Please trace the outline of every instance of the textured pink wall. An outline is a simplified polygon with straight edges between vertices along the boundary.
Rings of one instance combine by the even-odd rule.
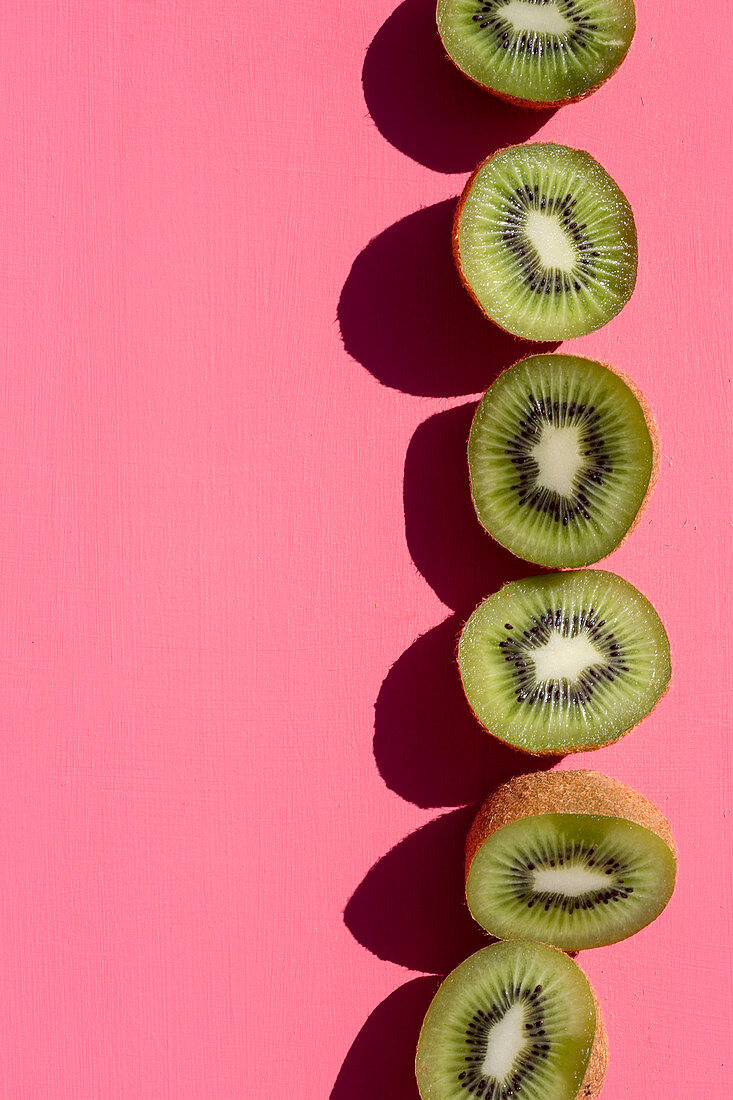
[[[433,37],[430,0],[347,5],[331,0],[286,7],[215,0],[41,0],[3,5],[0,12],[2,315],[0,591],[0,936],[0,1095],[15,1100],[249,1100],[280,1095],[317,1100],[412,1100],[411,1048],[435,978],[479,943],[460,907],[460,851],[472,800],[526,763],[476,732],[458,692],[450,658],[457,625],[482,595],[525,570],[481,536],[470,513],[461,456],[474,395],[525,349],[495,334],[456,287],[447,241],[453,200],[476,161],[501,144],[541,137],[588,148],[616,178],[634,206],[641,238],[641,276],[632,304],[602,331],[566,346],[609,361],[635,377],[655,408],[664,441],[660,482],[642,527],[609,564],[650,595],[668,626],[677,660],[673,690],[637,733],[572,765],[600,767],[656,798],[673,821],[682,857],[678,892],[662,919],[629,942],[581,956],[605,1007],[613,1050],[606,1095],[634,1100],[731,1092],[731,778],[728,601],[731,245],[728,5],[640,0],[637,39],[621,72],[590,100],[554,113],[527,114],[486,99],[445,65]]]

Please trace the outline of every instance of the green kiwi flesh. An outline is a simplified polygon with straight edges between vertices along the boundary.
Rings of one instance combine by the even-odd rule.
[[[500,938],[537,939],[571,951],[614,943],[639,931],[661,914],[673,892],[676,874],[676,850],[669,822],[652,802],[625,784],[594,771],[564,769],[517,775],[499,787],[485,800],[474,821],[466,843],[466,897],[473,916],[488,931]]]
[[[651,418],[623,377],[599,363],[575,356],[551,354],[527,358],[501,374],[478,405],[470,433],[468,455],[473,503],[482,526],[499,542],[519,557],[548,567],[565,568],[592,564],[612,552],[627,535],[646,499],[654,467],[655,454],[650,427]]]
[[[498,938],[533,937],[566,950],[579,950],[615,943],[632,935],[656,919],[669,901],[674,886],[675,862],[670,849],[659,837],[631,821],[587,815],[557,814],[528,817],[504,827],[487,840],[475,858],[467,884],[467,902],[476,921]]]
[[[437,25],[444,46],[452,61],[472,80],[500,97],[528,106],[558,105],[586,95],[610,77],[626,56],[635,31],[635,10],[632,0],[439,0],[437,7]]]
[[[524,339],[538,341],[562,340],[586,334],[601,327],[620,311],[633,293],[637,268],[637,237],[632,211],[624,195],[600,164],[584,151],[550,143],[533,143],[501,150],[480,165],[467,184],[458,205],[454,228],[454,256],[463,281],[483,311],[501,328]]]
[[[672,672],[668,638],[656,611],[640,592],[616,574],[600,570],[583,570],[528,578],[509,583],[481,603],[464,626],[458,645],[458,662],[465,695],[479,722],[496,737],[528,753],[553,754],[592,749],[619,739],[651,711],[666,690]]]
[[[597,1096],[596,1082],[584,1084],[601,1026],[596,1012],[595,999],[587,978],[573,960],[547,945],[524,942],[503,942],[481,949],[456,968],[440,986],[428,1010],[420,1033],[416,1058],[416,1076],[421,1100],[466,1100],[470,1095],[485,1100],[504,1100],[515,1096],[524,1100],[574,1100],[578,1095]]]

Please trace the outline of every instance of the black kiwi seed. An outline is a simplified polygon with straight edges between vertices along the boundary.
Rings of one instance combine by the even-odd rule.
[[[610,891],[598,889],[589,891],[581,897],[569,898],[563,894],[545,892],[538,894],[533,886],[531,873],[538,867],[547,866],[551,868],[577,865],[584,862],[589,867],[594,865],[592,858],[592,849],[574,841],[569,849],[561,848],[558,852],[556,858],[537,858],[524,862],[518,857],[515,869],[513,892],[518,902],[524,904],[531,909],[538,900],[542,902],[545,912],[555,909],[568,912],[578,910],[582,908],[589,909],[598,904],[602,904],[625,897],[626,893],[617,888]],[[615,876],[620,879],[628,872],[628,868],[615,859],[606,870],[606,874]]]
[[[600,688],[602,671],[609,678],[626,669],[624,651],[611,633],[602,631],[591,617],[589,609],[574,613],[572,620],[562,616],[561,609],[548,608],[538,624],[518,638],[504,639],[498,643],[506,661],[510,665],[515,683],[515,692],[522,701],[531,705],[544,702],[547,694],[547,688],[541,682],[534,685],[525,673],[526,665],[524,658],[531,657],[533,650],[540,649],[549,642],[552,632],[558,628],[550,624],[562,623],[562,636],[572,638],[582,634],[592,634],[595,646],[602,655],[605,663],[604,670],[593,669],[595,676],[583,675],[576,684],[562,683],[555,684],[552,693],[557,700],[565,700],[575,705],[589,702]]]
[[[603,439],[600,416],[593,408],[577,410],[568,402],[555,402],[539,415],[532,403],[528,404],[526,414],[519,424],[519,431],[509,439],[506,450],[519,475],[517,486],[518,502],[551,517],[557,523],[567,525],[587,516],[591,486],[598,483],[598,478],[613,473],[613,465]],[[537,482],[540,471],[532,452],[540,424],[549,428],[563,428],[571,425],[577,428],[585,456],[589,460],[575,486],[573,499],[562,497],[555,491],[542,488],[526,488]]]
[[[465,1068],[457,1074],[457,1079],[468,1094],[481,1095],[488,1089],[487,1096],[509,1097],[520,1091],[523,1083],[533,1065],[533,1059],[545,1056],[549,1048],[548,1044],[537,1042],[547,1036],[544,1029],[542,989],[539,985],[532,989],[520,983],[504,991],[489,1007],[475,1010],[466,1029],[468,1051],[464,1059]],[[491,1026],[501,1021],[512,1006],[518,1003],[526,1003],[529,1016],[524,1026],[533,1042],[522,1053],[518,1060],[520,1064],[508,1082],[500,1082],[496,1078],[484,1075],[482,1070],[483,1054]]]

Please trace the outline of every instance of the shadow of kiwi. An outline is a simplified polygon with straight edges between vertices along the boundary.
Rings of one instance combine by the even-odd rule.
[[[374,756],[380,775],[388,787],[403,798],[421,807],[442,807],[482,801],[495,788],[516,775],[552,767],[561,757],[534,757],[518,751],[490,736],[476,721],[465,699],[455,658],[455,647],[463,621],[457,616],[452,616],[417,639],[391,668],[380,689],[375,706]]]
[[[344,921],[356,940],[378,957],[418,971],[444,975],[491,940],[472,919],[464,899],[464,842],[480,801],[512,776],[553,766],[561,757],[531,757],[494,739],[475,721],[463,693],[454,652],[461,626],[478,602],[505,582],[542,571],[518,559],[490,539],[477,522],[470,496],[466,459],[466,444],[475,402],[432,415],[416,429],[407,451],[404,480],[405,537],[416,567],[454,614],[418,639],[397,660],[383,681],[375,706],[374,754],[378,769],[388,788],[420,806],[460,805],[409,835],[372,866],[345,906]],[[413,1019],[416,1003],[400,1018],[401,990],[386,1000],[367,1021],[342,1066],[331,1100],[345,1100],[349,1087],[360,1088],[361,1075],[374,1086],[371,1095],[415,1096],[413,1061],[419,1026],[430,999],[425,985],[420,987],[418,1022]],[[395,1093],[383,1076],[391,1064],[398,1066],[402,1089]],[[380,1040],[390,1045],[390,1055],[374,1053]]]
[[[461,627],[480,600],[510,580],[544,571],[518,559],[489,537],[478,522],[471,499],[465,450],[475,403],[470,403],[432,415],[417,428],[407,450],[403,487],[406,540],[415,566],[441,600],[456,613],[416,640],[389,670],[375,703],[374,755],[377,767],[387,786],[404,798],[422,807],[462,805],[480,800],[514,775],[553,766],[561,757],[531,757],[489,736],[472,715],[462,688],[456,660],[456,649]]]
[[[455,647],[461,624],[481,598],[512,578],[537,572],[492,543],[478,525],[470,502],[465,455],[473,404],[432,416],[414,432],[405,464],[404,499],[407,544],[419,571],[454,614],[414,642],[389,671],[376,701],[374,748],[378,769],[390,788],[420,806],[461,805],[406,837],[371,868],[346,905],[343,920],[358,942],[380,958],[442,977],[469,955],[491,941],[470,916],[465,901],[463,874],[465,838],[479,801],[510,776],[555,763],[522,755],[488,736],[473,719],[463,694],[455,661]],[[447,200],[409,215],[374,238],[355,259],[341,293],[337,313],[344,349],[382,384],[418,396],[450,397],[483,392],[503,369],[527,355],[558,347],[526,343],[497,329],[481,314],[460,283],[451,252],[451,232],[456,200]],[[363,70],[364,95],[373,120],[387,141],[413,159],[439,172],[465,172],[500,147],[527,140],[554,112],[527,112],[496,100],[464,79],[446,58],[434,26],[435,0],[405,0],[382,26],[368,49]],[[423,977],[407,983],[379,1005],[364,1024],[346,1056],[331,1093],[331,1100],[418,1100],[413,1061],[420,1025],[441,977]]]
[[[330,1100],[419,1100],[414,1068],[415,1054],[421,1024],[428,1006],[438,987],[439,978],[421,977],[409,982],[396,990],[375,1008],[361,1029],[346,1056],[330,1095]]]
[[[464,852],[466,835],[477,807],[467,806],[444,814],[407,836],[375,863],[353,894],[344,911],[345,924],[357,941],[378,957],[415,971],[445,975],[469,955],[491,941],[471,917],[466,903],[464,888]]]
[[[442,977],[461,960],[490,941],[472,919],[466,905],[463,886],[463,855],[466,833],[476,807],[464,807],[441,816],[404,838],[372,867],[349,900],[343,919],[356,940],[379,958],[438,976],[417,978],[394,992],[372,1012],[346,1055],[331,1094],[331,1100],[405,1100],[418,1097],[414,1071],[414,1057],[421,1023]]]
[[[414,1074],[415,1050],[422,1020],[442,978],[472,953],[496,941],[475,923],[466,906],[463,874],[465,837],[477,807],[469,806],[446,813],[407,836],[374,865],[348,901],[343,920],[357,941],[381,959],[434,975],[412,981],[391,994],[369,1017],[347,1054],[331,1094],[331,1100],[381,1097],[397,1100],[417,1096]]]
[[[382,25],[368,48],[362,72],[364,96],[370,115],[381,134],[391,145],[412,159],[438,172],[453,173],[470,171],[481,160],[499,148],[527,140],[549,120],[555,109],[529,110],[505,103],[476,86],[448,60],[436,28],[434,0],[404,0]]]
[[[337,317],[345,350],[382,384],[410,394],[425,396],[459,396],[484,391],[502,370],[523,357],[556,348],[558,344],[527,343],[502,331],[485,317],[462,286],[452,257],[451,232],[457,199],[449,199],[410,214],[375,237],[355,259],[340,295]]]
[[[403,482],[403,497],[406,543],[415,566],[442,602],[464,621],[482,599],[509,581],[546,572],[544,568],[519,559],[490,537],[479,522],[471,498],[467,453],[469,433],[477,403],[473,401],[432,415],[419,425],[412,436],[406,453]]]

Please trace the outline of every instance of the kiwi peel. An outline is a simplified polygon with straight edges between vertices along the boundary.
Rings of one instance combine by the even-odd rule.
[[[498,788],[480,808],[467,838],[465,871],[467,901],[474,918],[491,934],[507,939],[533,936],[565,950],[579,950],[619,942],[657,919],[671,898],[676,878],[676,847],[669,823],[655,804],[624,784],[594,771],[550,771],[518,776]]]
[[[640,722],[653,709],[668,689],[671,673],[669,642],[658,614],[646,598],[628,582],[608,571],[588,569],[526,578],[508,583],[478,606],[464,627],[458,643],[458,664],[464,691],[477,720],[495,737],[526,753],[545,755],[583,751],[616,741]]]
[[[438,0],[436,15],[438,31],[449,59],[471,81],[499,98],[517,105],[534,108],[551,108],[579,100],[595,91],[614,74],[626,56],[635,32],[635,12],[633,0]]]
[[[631,207],[617,184],[597,161],[585,151],[553,143],[531,143],[498,149],[475,169],[458,201],[453,226],[453,254],[462,282],[480,309],[500,328],[523,339],[535,341],[563,340],[596,331],[618,313],[631,297],[636,281],[638,253],[636,229]]]
[[[422,1100],[460,1100],[473,1095],[485,1100],[505,1100],[516,1095],[531,1100],[573,1100],[599,1096],[608,1063],[608,1043],[597,1000],[588,979],[574,961],[551,946],[526,941],[496,943],[471,955],[444,980],[430,1005],[421,1029],[416,1056],[416,1076]]]
[[[472,500],[481,524],[494,539],[517,556],[549,568],[573,568],[597,562],[623,544],[640,521],[656,483],[659,466],[659,435],[649,404],[632,380],[613,367],[576,356],[548,354],[528,357],[501,373],[477,406],[469,437],[468,458]]]

